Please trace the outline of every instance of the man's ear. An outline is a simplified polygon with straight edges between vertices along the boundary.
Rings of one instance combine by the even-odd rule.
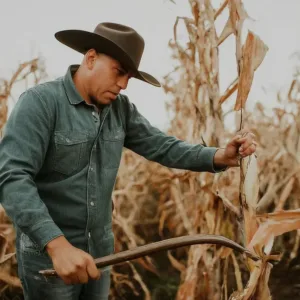
[[[87,51],[84,57],[85,63],[88,69],[91,70],[92,70],[96,62],[97,57],[97,53],[95,49],[91,49]]]

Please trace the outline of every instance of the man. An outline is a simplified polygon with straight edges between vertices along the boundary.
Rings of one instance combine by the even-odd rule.
[[[110,275],[109,269],[98,272],[93,259],[113,253],[114,238],[111,226],[112,203],[111,197],[121,157],[123,147],[128,148],[148,159],[169,167],[194,171],[219,172],[230,166],[237,166],[239,157],[250,155],[255,151],[255,143],[253,134],[238,135],[231,140],[224,149],[189,144],[167,135],[155,128],[139,113],[137,109],[121,91],[126,89],[129,79],[134,77],[155,86],[160,86],[159,82],[152,76],[138,69],[144,47],[144,40],[134,29],[119,24],[109,23],[100,23],[93,32],[77,30],[67,30],[56,33],[56,38],[64,44],[84,54],[83,60],[80,66],[70,66],[65,76],[56,80],[38,85],[24,92],[15,106],[8,120],[0,149],[0,199],[8,215],[12,219],[17,233],[16,244],[19,273],[24,289],[25,300],[55,299],[65,300],[90,299],[108,299]],[[46,279],[39,275],[38,270],[53,268],[57,271],[59,277]]]

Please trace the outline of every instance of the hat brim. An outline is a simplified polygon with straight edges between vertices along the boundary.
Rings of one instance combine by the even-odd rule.
[[[80,30],[63,30],[55,33],[55,38],[62,43],[67,46],[83,54],[85,54],[88,50],[93,49],[100,53],[103,53],[112,57],[117,60],[126,68],[130,69],[135,73],[134,77],[145,82],[155,86],[160,87],[161,85],[157,79],[151,75],[145,72],[138,70],[135,66],[131,59],[124,50],[112,41],[98,34],[91,32]]]

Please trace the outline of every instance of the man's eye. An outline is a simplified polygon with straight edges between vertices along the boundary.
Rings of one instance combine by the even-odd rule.
[[[119,75],[125,75],[126,73],[124,70],[117,68]]]

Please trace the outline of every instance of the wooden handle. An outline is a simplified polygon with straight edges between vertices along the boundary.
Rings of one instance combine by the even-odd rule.
[[[98,269],[107,266],[118,264],[152,254],[160,251],[173,249],[185,246],[193,245],[198,244],[213,244],[225,246],[232,249],[244,254],[249,258],[255,261],[259,260],[260,258],[245,248],[233,241],[227,238],[221,236],[213,235],[203,235],[199,234],[199,235],[184,236],[180,237],[172,238],[138,247],[128,250],[113,254],[100,258],[95,259],[95,263]],[[45,276],[57,276],[56,270],[41,270],[39,273]]]

